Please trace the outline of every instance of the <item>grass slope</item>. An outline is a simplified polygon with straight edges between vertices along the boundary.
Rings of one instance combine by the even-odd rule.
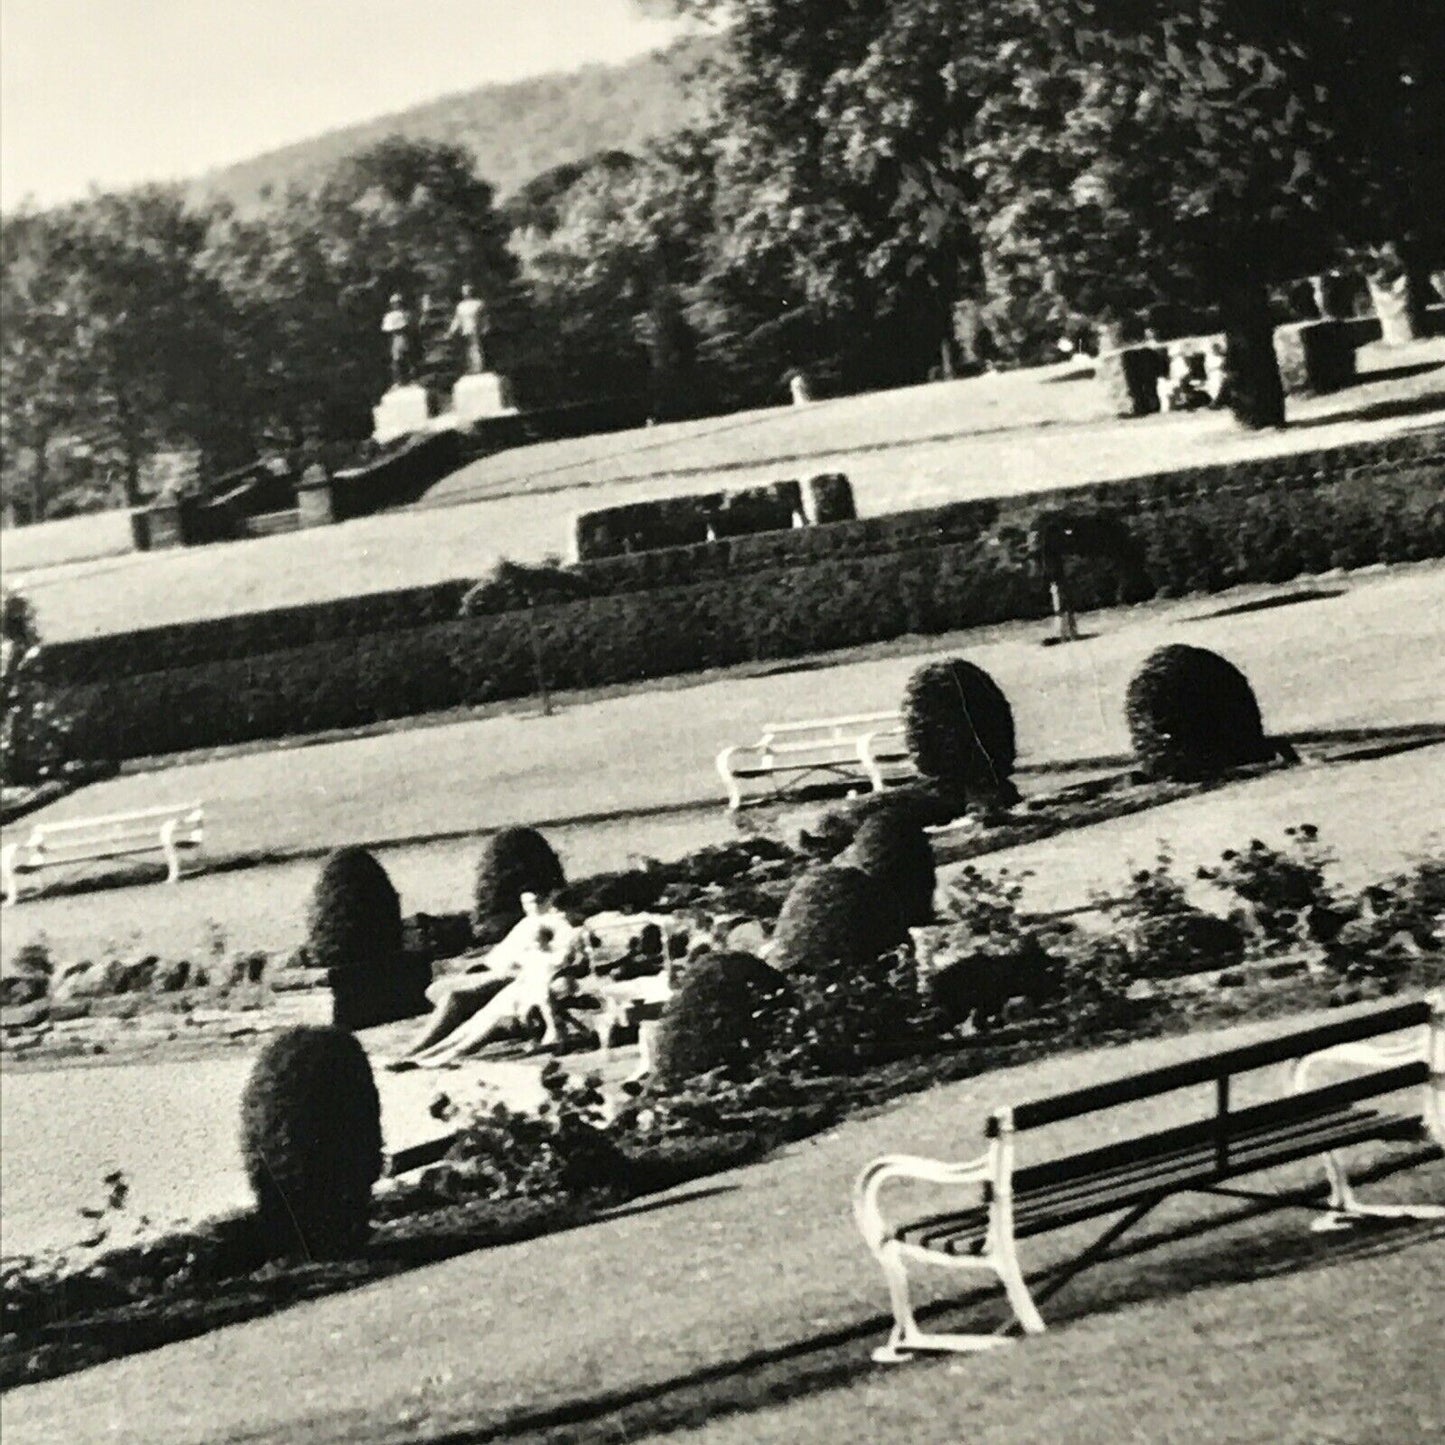
[[[501,556],[522,560],[569,552],[575,513],[603,506],[834,470],[850,474],[862,514],[875,515],[965,498],[1023,494],[1063,485],[1291,452],[1398,433],[1445,417],[1445,337],[1400,349],[1366,348],[1362,384],[1332,396],[1291,402],[1292,425],[1284,431],[1246,435],[1222,414],[1201,412],[1119,421],[1109,417],[1091,377],[1067,381],[1064,367],[1008,373],[851,398],[525,448],[479,462],[438,485],[418,507],[319,530],[220,546],[118,556],[60,566],[60,535],[41,528],[43,551],[30,551],[26,528],[5,535],[6,573],[25,573],[45,637],[56,640],[484,574]],[[88,524],[81,556],[93,558],[94,528]]]

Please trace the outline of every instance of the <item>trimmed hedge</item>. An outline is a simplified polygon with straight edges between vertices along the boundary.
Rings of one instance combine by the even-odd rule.
[[[876,882],[882,894],[894,904],[900,924],[906,929],[934,922],[934,896],[936,888],[936,870],[932,849],[922,825],[904,807],[882,808],[864,820],[850,845],[835,859],[839,864],[856,869]]]
[[[382,1169],[382,1140],[379,1097],[369,1061],[354,1036],[333,1028],[295,1027],[273,1038],[258,1056],[242,1095],[241,1144],[246,1171],[257,1201],[257,1219],[268,1253],[275,1257],[340,1258],[360,1252],[368,1237],[370,1195]]]
[[[794,480],[724,492],[688,495],[641,501],[579,514],[574,521],[574,548],[580,563],[647,551],[705,543],[710,529],[714,538],[733,537],[792,528],[794,515],[803,513],[802,487]]]
[[[1214,776],[1237,766],[1267,761],[1277,753],[1265,738],[1259,705],[1245,675],[1233,664],[1212,650],[1174,643],[1151,652],[1129,683],[1126,698],[1126,716],[1135,752],[1143,771],[1150,776],[1189,781]]]
[[[1011,705],[993,678],[983,669],[960,657],[924,665],[913,673],[904,692],[902,715],[907,746],[920,774],[933,780],[945,794],[961,800],[1007,806],[1019,800],[1011,781],[1016,759],[1015,729]]]
[[[703,956],[688,965],[679,987],[664,1009],[650,1086],[665,1091],[694,1078],[721,1070],[734,1079],[746,1077],[750,1068],[780,1042],[793,994],[784,976],[751,954],[730,952]]]
[[[492,945],[502,940],[524,917],[523,894],[531,892],[541,905],[565,887],[566,879],[560,859],[542,834],[529,826],[513,826],[500,829],[486,840],[476,868],[472,916],[474,941]]]
[[[769,962],[785,975],[818,975],[839,964],[847,976],[857,978],[877,973],[879,957],[908,939],[907,927],[896,909],[889,907],[883,883],[840,861],[806,871],[794,884],[779,914]]]
[[[910,634],[924,635],[1049,613],[1048,596],[1028,557],[1032,521],[1042,510],[1105,503],[1139,541],[1152,594],[1174,596],[1250,582],[1282,582],[1302,573],[1445,556],[1445,427],[1381,443],[1030,496],[724,540],[699,547],[636,554],[575,569],[601,596],[456,620],[465,584],[455,583],[440,617],[435,592],[425,604],[434,621],[389,632],[357,633],[346,609],[369,607],[375,620],[401,621],[400,593],[284,613],[327,635],[253,656],[194,659],[198,634],[220,647],[226,628],[278,637],[280,612],[84,643],[96,661],[109,646],[131,662],[143,652],[151,668],[107,682],[77,680],[68,664],[82,644],[46,649],[47,676],[62,684],[55,701],[74,716],[73,746],[78,757],[116,759],[340,728],[532,694],[537,681],[530,627],[535,620],[549,686],[581,688],[647,679],[746,661],[788,658]],[[1070,569],[1071,600],[1080,611],[1113,601],[1119,581],[1109,562],[1080,559]]]

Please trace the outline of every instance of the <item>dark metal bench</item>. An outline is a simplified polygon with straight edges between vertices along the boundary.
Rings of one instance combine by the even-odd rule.
[[[1191,1191],[1324,1210],[1316,1228],[1340,1228],[1365,1217],[1441,1218],[1445,1205],[1366,1205],[1355,1198],[1337,1150],[1373,1141],[1433,1141],[1420,1160],[1445,1152],[1445,993],[1430,998],[1370,1009],[1335,1021],[993,1112],[987,1123],[988,1152],[959,1165],[904,1154],[881,1157],[861,1172],[854,1191],[855,1218],[888,1283],[896,1323],[887,1344],[873,1353],[876,1361],[897,1362],[921,1351],[972,1352],[1009,1342],[1007,1334],[946,1334],[921,1331],[912,1312],[907,1266],[915,1262],[991,1272],[1001,1280],[1021,1330],[1038,1334],[1046,1328],[1019,1266],[1015,1245],[1020,1239],[1110,1215],[1120,1216],[1076,1261],[1049,1279],[1039,1298],[1046,1298],[1095,1260],[1156,1205],[1172,1194]],[[1195,1121],[1022,1167],[1015,1163],[1015,1135],[1137,1101],[1204,1084],[1212,1087],[1213,1111]],[[880,1212],[880,1191],[896,1179],[982,1189],[980,1201],[967,1207],[889,1223]],[[1325,1163],[1331,1190],[1323,1205],[1310,1194],[1260,1194],[1235,1186],[1236,1179],[1318,1154]],[[1283,1062],[1292,1065],[1289,1094],[1243,1108],[1230,1107],[1232,1078]],[[1329,1061],[1365,1065],[1370,1070],[1323,1086],[1307,1087],[1310,1068]],[[1393,1110],[1366,1104],[1409,1089],[1419,1089],[1419,1107]]]

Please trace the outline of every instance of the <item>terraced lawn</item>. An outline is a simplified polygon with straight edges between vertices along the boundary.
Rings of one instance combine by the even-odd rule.
[[[4,534],[6,577],[25,580],[47,638],[57,640],[485,574],[501,556],[526,561],[570,552],[574,514],[597,507],[833,470],[850,474],[861,513],[874,515],[976,496],[1009,495],[1178,467],[1250,458],[1396,434],[1445,418],[1445,337],[1400,349],[1364,348],[1362,383],[1339,394],[1291,403],[1292,425],[1283,431],[1247,435],[1218,413],[1173,414],[1125,422],[1108,417],[1092,380],[1057,368],[1002,374],[724,418],[523,448],[478,462],[439,484],[419,506],[320,530],[211,547],[95,557],[96,537],[116,523],[87,518]],[[77,562],[63,566],[65,532],[77,528]]]
[[[64,818],[201,798],[208,806],[208,848],[213,854],[312,853],[355,840],[383,845],[409,908],[437,911],[465,907],[478,835],[508,823],[549,821],[568,867],[579,872],[620,865],[631,852],[670,857],[734,833],[711,761],[721,745],[755,736],[766,721],[896,706],[907,677],[925,657],[964,651],[996,676],[1013,703],[1024,762],[1036,765],[1128,753],[1122,703],[1128,678],[1150,649],[1172,639],[1218,648],[1244,669],[1260,698],[1268,727],[1281,733],[1445,722],[1445,696],[1437,660],[1445,651],[1445,565],[1275,589],[1255,589],[1088,620],[1101,634],[1079,646],[1042,648],[1042,626],[1005,628],[984,644],[966,634],[921,645],[919,651],[749,675],[722,675],[692,684],[567,703],[555,718],[500,716],[300,748],[277,749],[121,777],[74,794],[35,817]],[[297,938],[314,863],[293,863],[157,886],[27,901],[8,915],[0,942],[6,955],[43,932],[60,953],[136,935],[153,947],[199,948],[212,921],[238,946],[287,948]],[[1341,787],[1351,796],[1345,825],[1366,870],[1404,855],[1441,821],[1439,748],[1378,764],[1394,780],[1387,796],[1330,776],[1351,770],[1297,771],[1221,794],[1211,808],[1210,846],[1242,841],[1256,828],[1306,819],[1328,825],[1327,801]],[[1073,892],[1083,889],[1091,857],[1122,871],[1130,852],[1147,862],[1160,829],[1184,843],[1182,827],[1141,817],[1116,824],[1123,856],[1057,840],[1048,850],[1078,849]],[[1273,798],[1268,818],[1250,810]],[[646,814],[693,804],[692,812]]]

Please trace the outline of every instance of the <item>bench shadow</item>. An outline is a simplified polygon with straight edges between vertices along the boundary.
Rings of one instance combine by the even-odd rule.
[[[534,1439],[560,1445],[603,1438],[632,1439],[696,1428],[722,1414],[744,1414],[852,1383],[868,1367],[865,1349],[880,1342],[891,1326],[891,1317],[877,1313],[806,1338],[662,1380],[509,1415],[490,1424],[430,1437],[435,1445],[482,1445],[495,1440]],[[1300,1212],[1291,1209],[1274,1228],[1250,1241],[1229,1240],[1229,1247],[1170,1255],[1139,1270],[1119,1270],[1136,1256],[1172,1244],[1198,1241],[1267,1213],[1281,1213],[1273,1204],[1253,1204],[1140,1238],[1115,1252],[1062,1292],[1047,1308],[1053,1326],[1143,1303],[1178,1297],[1198,1290],[1323,1269],[1355,1260],[1384,1257],[1424,1243],[1445,1242],[1445,1224],[1396,1224],[1331,1235],[1315,1234],[1302,1226]],[[1008,1316],[1001,1289],[981,1289],[917,1310],[920,1321],[945,1320],[947,1328],[996,1329]],[[1439,1154],[1415,1154],[1356,1171],[1354,1182],[1367,1185]],[[1030,1277],[1031,1287],[1043,1286],[1055,1271],[1052,1267]],[[1323,1187],[1309,1193],[1323,1198]]]
[[[1249,614],[1303,603],[1336,598],[1347,594],[1348,588],[1307,588],[1286,595],[1261,598],[1176,620],[1190,623]]]
[[[1445,412],[1445,393],[1437,392],[1420,396],[1387,400],[1364,404],[1351,410],[1288,422],[1286,430],[1293,431],[1349,423],[1376,421],[1423,415],[1433,412]]]
[[[1438,361],[1421,361],[1360,373],[1355,384],[1373,384],[1379,382],[1391,382],[1403,380],[1441,368],[1442,363]]]

